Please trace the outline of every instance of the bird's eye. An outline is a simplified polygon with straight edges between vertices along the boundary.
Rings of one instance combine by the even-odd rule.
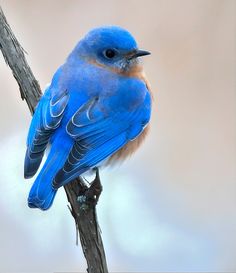
[[[116,51],[112,49],[108,49],[104,51],[104,54],[106,58],[111,59],[116,55]]]

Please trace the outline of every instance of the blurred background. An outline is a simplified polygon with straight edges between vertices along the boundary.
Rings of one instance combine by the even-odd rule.
[[[155,99],[153,110],[151,132],[142,148],[129,160],[119,167],[104,170],[101,174],[104,190],[98,205],[98,215],[107,256],[108,265],[111,272],[175,272],[206,271],[236,272],[236,79],[236,0],[178,0],[112,1],[106,0],[94,1],[64,0],[58,1],[0,0],[1,4],[9,23],[24,49],[28,52],[27,59],[42,88],[48,83],[57,68],[65,59],[80,38],[91,28],[106,24],[119,25],[129,30],[136,38],[141,48],[152,51],[152,55],[144,59],[145,70],[151,83]],[[1,144],[0,149],[0,213],[1,217],[0,238],[0,272],[85,272],[86,265],[80,246],[75,246],[75,226],[69,211],[64,191],[60,190],[52,208],[45,212],[29,209],[27,205],[27,195],[33,181],[23,181],[23,165],[26,136],[31,117],[25,102],[21,101],[17,83],[0,55],[0,86],[1,90],[0,111]]]

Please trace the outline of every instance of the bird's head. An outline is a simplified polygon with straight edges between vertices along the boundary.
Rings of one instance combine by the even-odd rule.
[[[151,54],[147,51],[138,49],[137,43],[130,33],[126,30],[120,27],[114,26],[105,26],[107,27],[102,27],[91,30],[78,44],[72,54],[76,53],[76,55],[87,60],[88,61],[95,64],[117,70],[121,72],[124,71],[128,71],[132,68],[139,63],[138,57]]]

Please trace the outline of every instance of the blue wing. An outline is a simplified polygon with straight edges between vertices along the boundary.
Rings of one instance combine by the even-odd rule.
[[[37,171],[39,167],[43,157],[45,149],[46,149],[51,137],[55,131],[59,126],[69,99],[69,95],[67,90],[60,91],[54,92],[49,87],[45,92],[38,105],[32,120],[29,131],[27,141],[27,149],[25,157],[24,170],[24,174],[25,178],[29,178],[33,176]]]
[[[73,116],[67,125],[67,133],[75,140],[74,144],[64,165],[57,174],[53,182],[53,187],[56,189],[70,181],[89,169],[95,166],[100,162],[114,153],[122,147],[129,141],[133,139],[142,132],[143,129],[148,122],[150,117],[150,93],[147,91],[143,101],[138,105],[136,105],[128,111],[123,108],[109,107],[109,110],[105,109],[104,105],[106,105],[105,101],[97,97],[93,98],[83,105],[80,108]]]

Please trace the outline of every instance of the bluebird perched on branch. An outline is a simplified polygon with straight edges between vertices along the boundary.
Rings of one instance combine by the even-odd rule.
[[[29,193],[28,202],[29,207],[45,210],[51,206],[58,188],[64,185],[89,170],[101,165],[107,165],[123,160],[137,150],[147,134],[151,110],[151,97],[149,85],[144,75],[139,57],[150,54],[148,51],[138,49],[136,42],[129,32],[119,27],[110,26],[93,29],[79,42],[70,54],[65,62],[54,74],[52,81],[39,102],[31,123],[28,135],[24,171],[25,178],[29,178],[35,175],[41,163],[45,150],[49,147],[49,154]]]

